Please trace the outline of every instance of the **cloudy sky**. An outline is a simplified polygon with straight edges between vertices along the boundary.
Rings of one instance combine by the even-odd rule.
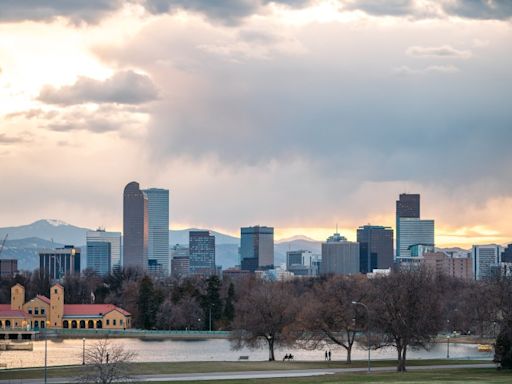
[[[394,225],[394,202],[400,192],[422,193],[422,217],[436,219],[436,241],[440,246],[512,241],[512,2],[508,0],[284,0],[275,2],[264,0],[30,0],[20,1],[0,0],[0,226],[25,224],[40,218],[56,218],[81,226],[122,229],[122,190],[129,181],[171,189],[171,228],[204,227],[236,234],[241,226],[258,224],[276,226],[277,238],[300,234],[323,240],[339,224],[341,232],[354,239],[354,228],[365,223]]]

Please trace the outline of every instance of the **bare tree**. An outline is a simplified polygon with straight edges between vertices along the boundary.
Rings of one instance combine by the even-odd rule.
[[[395,272],[388,276],[375,278],[372,282],[373,288],[373,298],[370,306],[373,312],[372,321],[372,326],[381,332],[381,340],[371,340],[375,347],[384,346],[393,346],[397,349],[398,359],[397,371],[406,371],[406,358],[408,348],[428,348],[428,344],[436,337],[441,327],[441,307],[438,290],[430,272],[423,268]]]
[[[334,344],[343,347],[347,353],[346,361],[350,364],[352,348],[355,341],[357,331],[361,329],[356,324],[356,309],[352,303],[354,301],[361,301],[365,296],[364,282],[360,279],[346,276],[334,276],[322,284],[314,287],[313,292],[304,296],[301,301],[302,302],[299,322],[304,331],[299,342],[304,348],[322,348],[327,344]]]
[[[79,383],[108,384],[122,382],[127,383],[132,381],[129,372],[128,364],[135,357],[135,353],[125,350],[123,346],[113,343],[108,339],[101,339],[85,350],[85,357],[86,365],[82,374],[78,379]]]
[[[235,318],[233,323],[232,342],[233,348],[237,349],[246,346],[253,348],[260,346],[262,342],[266,342],[269,349],[269,361],[275,361],[274,349],[275,345],[290,345],[296,340],[296,334],[292,328],[298,312],[295,299],[290,287],[282,282],[270,282],[258,280],[250,280],[241,292],[239,301],[235,304]]]

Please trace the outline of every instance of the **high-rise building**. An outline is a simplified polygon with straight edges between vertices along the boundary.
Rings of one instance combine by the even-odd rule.
[[[241,227],[241,243],[240,247],[241,265],[242,270],[248,270],[253,272],[257,269],[272,269],[274,265],[274,227],[258,226],[254,226],[252,227]]]
[[[148,266],[148,233],[149,229],[148,220],[148,200],[143,191],[141,191],[137,182],[131,182],[124,188],[123,221],[123,267],[134,267],[146,270]]]
[[[435,275],[443,275],[455,278],[467,280],[473,279],[471,258],[467,257],[456,257],[450,256],[443,252],[426,252],[419,258],[420,262],[420,265],[423,265],[430,269]]]
[[[373,269],[386,269],[391,267],[394,261],[393,254],[393,230],[389,227],[365,225],[357,229],[357,241],[360,247],[360,273],[366,273],[373,272]]]
[[[121,232],[108,232],[103,229],[99,229],[95,231],[88,231],[86,235],[87,251],[87,267],[95,269],[98,273],[105,274],[120,269],[122,265],[121,254]],[[110,265],[109,270],[105,271],[106,262]],[[99,244],[95,243],[108,243],[109,247]],[[109,255],[104,254],[106,253],[108,247]],[[108,262],[105,260],[108,256]]]
[[[400,218],[413,218],[420,219],[420,194],[408,194],[404,193],[399,195],[399,200],[396,201],[396,249],[395,247],[396,256],[400,257],[401,244],[400,243],[401,239],[400,232]]]
[[[39,252],[40,264],[39,268],[41,273],[48,276],[52,280],[59,280],[63,278],[68,274],[80,274],[81,264],[80,256],[81,252],[80,248],[76,248],[72,245],[67,245],[62,248],[42,250]]]
[[[335,234],[329,237],[326,242],[322,243],[322,260],[320,266],[320,274],[323,275],[333,274],[342,275],[349,275],[358,274],[360,269],[359,260],[359,243],[347,241],[345,237],[342,236],[338,233]]]
[[[490,278],[492,274],[492,267],[496,265],[501,263],[501,255],[504,249],[500,246],[495,244],[489,245],[474,245],[472,248],[471,256],[473,264],[473,272],[475,280],[480,280]]]
[[[0,259],[0,278],[3,277],[13,277],[17,272],[18,274],[18,261],[15,259]]]
[[[399,218],[398,223],[399,233],[397,236],[401,238],[397,243],[401,247],[397,249],[397,261],[411,258],[413,254],[411,249],[419,245],[431,247],[435,245],[434,241],[435,237],[434,228],[434,220],[423,220],[416,218]]]
[[[150,271],[167,276],[170,270],[169,267],[169,189],[151,188],[143,190],[147,197],[148,201],[148,262],[150,266]]]
[[[195,275],[207,276],[216,274],[215,255],[215,236],[211,235],[209,231],[189,231],[189,252],[190,274]]]

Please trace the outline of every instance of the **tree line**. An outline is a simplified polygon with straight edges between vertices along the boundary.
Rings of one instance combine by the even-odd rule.
[[[395,347],[399,371],[405,371],[408,350],[426,348],[441,334],[448,335],[454,332],[481,337],[499,338],[496,350],[499,360],[511,358],[512,334],[512,278],[499,275],[484,281],[469,281],[434,275],[428,269],[418,268],[409,270],[395,270],[390,275],[368,279],[364,276],[333,276],[277,282],[266,281],[253,277],[220,280],[216,275],[206,278],[191,277],[182,279],[164,278],[155,279],[139,270],[125,269],[102,278],[91,271],[85,271],[80,275],[69,275],[63,279],[66,303],[113,303],[132,313],[134,327],[146,329],[187,330],[231,330],[233,348],[267,346],[270,360],[275,360],[275,346],[297,346],[309,349],[326,348],[335,345],[345,349],[347,362],[351,363],[351,353],[355,341],[372,348]],[[50,283],[36,271],[0,280],[0,302],[9,303],[10,286],[20,282],[27,288],[27,299],[38,294],[48,295]]]

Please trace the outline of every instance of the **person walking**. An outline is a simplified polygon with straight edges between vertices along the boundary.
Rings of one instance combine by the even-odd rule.
[[[331,361],[331,352],[329,349],[328,354],[328,360]]]
[[[326,349],[325,354],[325,361],[329,360],[328,359],[328,352]]]

